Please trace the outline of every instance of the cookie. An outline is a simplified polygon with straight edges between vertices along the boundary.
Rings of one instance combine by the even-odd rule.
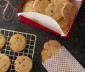
[[[18,72],[30,72],[32,68],[32,61],[29,57],[25,56],[20,56],[15,60],[14,64],[15,70]]]
[[[69,31],[70,27],[70,25],[69,25],[64,28],[62,28],[62,29],[65,34]]]
[[[9,57],[4,54],[0,54],[0,72],[7,72],[8,68],[9,69],[11,62]]]
[[[21,34],[16,34],[12,36],[9,42],[10,46],[10,47],[13,51],[18,52],[24,50],[27,44],[27,41],[25,37]]]
[[[51,0],[52,3],[61,3],[59,4],[63,5],[68,2],[70,1],[68,0]]]
[[[45,61],[50,58],[58,52],[61,47],[61,45],[58,41],[54,40],[50,40],[44,44],[44,49],[43,49],[41,54],[42,56],[42,60]]]
[[[2,49],[6,43],[6,39],[1,33],[0,35],[0,49]]]
[[[74,18],[76,14],[76,7],[73,3],[69,2],[67,4],[66,2],[62,8],[61,13],[61,14],[65,20],[70,21],[72,21]]]
[[[61,19],[57,21],[61,28],[65,28],[69,23],[68,21],[64,20],[64,18],[61,18]]]
[[[34,1],[28,1],[28,2],[24,4],[23,8],[23,12],[33,12],[34,11],[33,7]]]
[[[44,62],[50,58],[47,54],[47,51],[43,49],[41,53],[42,59],[43,63]]]
[[[48,5],[50,2],[49,0],[35,0],[34,4],[33,5],[34,10],[35,12],[45,14],[45,10]]]
[[[47,15],[51,17],[56,20],[58,20],[62,17],[61,14],[61,10],[62,6],[58,3],[52,3],[48,5],[45,10],[46,15]]]
[[[47,49],[54,48],[60,48],[61,46],[61,44],[56,40],[50,40],[44,44],[44,49],[49,50]]]

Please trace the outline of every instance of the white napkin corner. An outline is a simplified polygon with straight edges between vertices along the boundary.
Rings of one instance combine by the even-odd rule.
[[[80,64],[69,52],[63,45],[62,47],[58,53],[57,53],[52,57],[50,57],[52,58],[46,61],[47,62],[42,63],[44,67],[45,67],[48,72],[85,72],[85,70]]]

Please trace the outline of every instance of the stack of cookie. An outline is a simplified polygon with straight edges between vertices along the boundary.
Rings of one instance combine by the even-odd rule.
[[[59,51],[61,47],[61,45],[58,41],[54,40],[50,40],[44,44],[44,47],[41,53],[42,59],[43,62],[47,61],[49,59]]]
[[[9,45],[11,49],[15,52],[19,52],[25,49],[26,45],[27,45],[27,41],[25,37],[21,34],[16,34],[12,36],[9,42],[10,45]],[[20,56],[15,60],[14,64],[15,70],[18,72],[30,72],[32,68],[32,61],[29,57],[25,56]],[[0,72],[7,72],[7,71],[9,68],[11,64],[11,61],[9,57],[4,54],[0,54]],[[5,46],[6,42],[6,40],[5,35],[4,37],[1,33],[0,36],[0,49],[1,49]]]
[[[51,17],[55,20],[57,21],[61,28],[64,32],[65,33],[67,33],[70,27],[70,22],[72,22],[76,14],[76,10],[77,12],[75,4],[70,1],[72,0],[68,1],[70,0],[25,0],[26,3],[24,4],[23,8],[23,12],[34,12],[41,13],[47,15]]]

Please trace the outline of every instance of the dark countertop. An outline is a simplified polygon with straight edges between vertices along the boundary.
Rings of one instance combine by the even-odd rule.
[[[32,72],[46,72],[45,68],[42,66],[41,61],[41,54],[40,56],[41,52],[42,48],[43,48],[43,44],[47,41],[52,39],[56,39],[57,40],[68,49],[73,56],[79,61],[81,65],[85,68],[85,2],[84,2],[80,10],[76,19],[74,23],[74,26],[72,30],[70,38],[67,39],[59,37],[60,36],[54,35],[48,32],[37,28],[29,25],[27,25],[21,22],[20,23],[16,14],[13,19],[11,21],[7,22],[5,22],[1,17],[0,20],[0,28],[2,28],[14,30],[22,32],[26,32],[34,34],[37,36],[37,41],[36,46],[35,53],[33,61],[33,67]],[[11,2],[15,8],[18,8],[19,4],[21,0],[11,0]],[[1,9],[0,12],[1,14]]]

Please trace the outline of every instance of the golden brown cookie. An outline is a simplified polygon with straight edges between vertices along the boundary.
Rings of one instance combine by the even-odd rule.
[[[6,39],[1,33],[0,35],[0,49],[2,49],[6,43]]]
[[[62,8],[61,13],[61,14],[65,20],[70,21],[72,21],[74,18],[76,14],[76,7],[73,3],[69,2],[67,4],[66,2]]]
[[[70,27],[70,25],[69,25],[64,28],[62,28],[63,32],[66,33],[69,31]]]
[[[42,59],[43,63],[44,62],[50,58],[47,54],[47,51],[43,49],[41,53]]]
[[[24,36],[21,34],[16,34],[12,36],[9,43],[10,43],[10,47],[13,51],[18,52],[24,50],[27,44],[27,40],[26,40],[25,36]]]
[[[7,72],[8,68],[9,69],[11,62],[9,57],[4,54],[0,54],[0,72]]]
[[[48,50],[48,49],[52,48],[56,48],[57,49],[61,47],[61,44],[56,40],[50,40],[44,44],[44,49]]]
[[[51,0],[52,3],[61,3],[59,4],[63,5],[68,2],[70,1],[68,0]]]
[[[45,14],[45,10],[48,5],[50,2],[49,0],[35,0],[34,4],[33,5],[34,11],[40,13]]]
[[[28,2],[24,4],[23,8],[23,12],[33,12],[34,11],[33,7],[34,1],[28,1]]]
[[[25,56],[19,56],[15,61],[14,66],[16,71],[19,72],[30,72],[32,68],[32,61],[29,57]]]
[[[61,45],[58,41],[54,40],[50,40],[44,44],[44,49],[43,49],[41,54],[43,62],[44,61],[45,61],[50,58],[58,52],[61,47]]]
[[[58,3],[52,3],[48,5],[45,10],[46,15],[47,15],[51,17],[56,20],[58,20],[62,17],[61,14],[61,10],[62,6]]]
[[[68,21],[64,20],[64,18],[61,18],[61,19],[57,21],[61,28],[65,28],[69,23]]]

